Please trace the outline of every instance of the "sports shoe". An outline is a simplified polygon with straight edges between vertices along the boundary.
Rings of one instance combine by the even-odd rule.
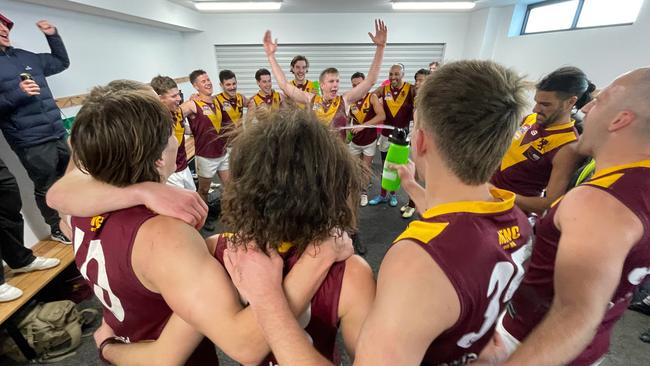
[[[408,203],[406,204],[400,208],[400,212],[402,212],[402,213],[406,211],[406,209],[410,207]]]
[[[360,202],[360,206],[363,207],[367,206],[368,204],[368,195],[366,194],[361,194]]]
[[[14,273],[22,273],[43,270],[55,267],[59,265],[60,260],[56,258],[36,257],[31,263],[27,265],[13,270]]]
[[[388,198],[380,195],[378,195],[376,196],[368,202],[370,206],[379,205],[377,204],[389,202],[388,201]]]
[[[51,231],[51,238],[52,240],[60,242],[64,244],[70,244],[72,243],[70,239],[66,237],[64,233],[58,228],[52,228]]]
[[[8,302],[14,300],[18,298],[23,294],[22,290],[19,289],[6,283],[0,285],[0,302]]]
[[[389,204],[392,207],[396,207],[398,203],[398,199],[397,199],[396,195],[390,195]]]
[[[411,218],[415,212],[415,208],[408,206],[407,207],[402,214],[402,217],[406,219]]]

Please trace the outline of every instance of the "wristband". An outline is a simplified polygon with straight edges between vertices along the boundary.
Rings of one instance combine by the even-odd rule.
[[[99,352],[99,357],[102,362],[107,365],[113,365],[111,362],[104,358],[103,353],[104,348],[108,345],[111,344],[125,344],[124,340],[121,338],[114,336],[105,339],[100,345],[98,350]]]

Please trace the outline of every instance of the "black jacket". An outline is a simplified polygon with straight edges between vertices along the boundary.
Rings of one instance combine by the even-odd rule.
[[[0,128],[12,149],[28,147],[37,145],[64,137],[66,133],[61,119],[60,111],[55,102],[46,80],[47,76],[57,74],[68,68],[70,63],[65,47],[61,38],[58,34],[46,37],[52,53],[46,53],[36,54],[25,50],[8,47],[4,51],[0,50]],[[40,95],[28,96],[19,87],[21,73],[29,73],[40,87]]]

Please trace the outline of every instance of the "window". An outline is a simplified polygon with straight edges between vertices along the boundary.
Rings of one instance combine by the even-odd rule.
[[[623,1],[603,0],[588,0],[584,2],[577,24],[578,28],[623,24],[630,24],[635,22],[644,0],[627,0]]]
[[[527,23],[526,21],[525,33],[533,33],[549,31],[562,30],[570,29],[572,27],[576,11],[579,4],[579,0],[571,0],[573,1],[568,1],[553,3],[546,5],[529,8]]]
[[[636,19],[643,4],[643,0],[553,0],[529,5],[526,14],[521,34],[526,34],[576,29],[583,28],[617,25],[632,24]]]

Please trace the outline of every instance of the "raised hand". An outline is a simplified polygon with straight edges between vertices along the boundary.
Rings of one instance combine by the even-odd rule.
[[[54,35],[56,32],[56,28],[50,23],[46,20],[41,20],[36,23],[36,24],[39,29],[46,35]]]
[[[384,22],[380,19],[375,19],[375,35],[369,32],[368,34],[374,44],[378,46],[385,46],[387,41],[387,28]]]
[[[277,50],[277,39],[273,41],[270,30],[266,30],[263,41],[265,53],[268,56],[274,55]]]

